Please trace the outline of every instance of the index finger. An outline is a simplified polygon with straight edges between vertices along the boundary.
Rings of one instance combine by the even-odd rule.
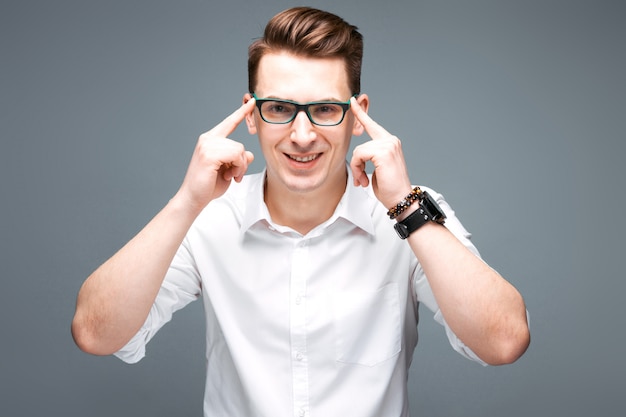
[[[360,105],[354,96],[351,100],[351,108],[357,120],[364,126],[365,130],[368,134],[373,140],[389,135],[389,133],[380,125],[371,118]]]
[[[221,122],[208,132],[213,135],[223,137],[227,137],[233,133],[246,116],[254,110],[255,99],[253,97],[228,116]]]

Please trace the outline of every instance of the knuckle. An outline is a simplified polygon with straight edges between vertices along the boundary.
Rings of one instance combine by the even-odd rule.
[[[402,147],[402,145],[401,141],[398,137],[394,136],[389,136],[387,142],[388,146],[390,150],[395,152],[399,151]]]

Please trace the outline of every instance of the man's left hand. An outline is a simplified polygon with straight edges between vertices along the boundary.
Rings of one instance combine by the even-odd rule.
[[[357,146],[354,150],[350,165],[354,179],[354,185],[366,187],[370,184],[366,171],[366,162],[371,161],[374,166],[374,172],[372,178],[372,185],[375,195],[386,208],[392,207],[405,198],[412,188],[403,154],[400,140],[388,132],[368,115],[359,104],[356,99],[351,98],[351,109],[356,118],[362,125],[372,140]]]

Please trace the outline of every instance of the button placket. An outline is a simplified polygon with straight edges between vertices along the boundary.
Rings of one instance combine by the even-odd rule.
[[[294,407],[294,416],[306,415],[309,407],[308,376],[308,367],[306,337],[306,284],[310,267],[309,251],[305,240],[300,240],[294,249],[291,261],[291,268],[290,285],[292,297],[290,320],[290,327],[291,349],[293,353],[292,368],[292,372]]]

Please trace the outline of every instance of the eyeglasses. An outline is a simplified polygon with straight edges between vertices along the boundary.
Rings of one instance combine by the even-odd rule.
[[[343,120],[346,112],[350,107],[350,101],[343,102],[321,101],[301,104],[293,101],[269,98],[264,99],[258,98],[253,92],[253,96],[256,101],[256,105],[259,110],[261,117],[265,122],[273,124],[287,124],[294,120],[296,116],[300,111],[304,111],[311,122],[316,125],[323,126],[335,126],[340,124]]]

